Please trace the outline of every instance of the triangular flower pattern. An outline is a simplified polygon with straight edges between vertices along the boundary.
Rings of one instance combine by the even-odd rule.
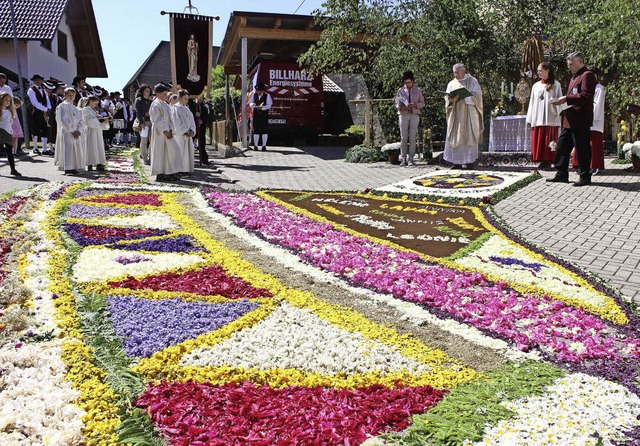
[[[147,357],[160,350],[216,329],[234,320],[257,307],[255,303],[245,300],[215,304],[199,302],[184,302],[180,299],[172,299],[154,300],[142,299],[135,296],[122,296],[112,295],[108,297],[110,317],[117,334],[123,338],[123,342],[127,355],[139,357]]]
[[[124,280],[109,282],[109,286],[116,288],[126,288],[134,290],[145,290],[183,292],[206,296],[217,295],[233,299],[267,297],[272,297],[271,293],[267,290],[253,287],[243,279],[229,275],[220,266],[212,265],[195,271],[177,272],[169,272],[161,274],[147,276],[143,278],[128,277]]]

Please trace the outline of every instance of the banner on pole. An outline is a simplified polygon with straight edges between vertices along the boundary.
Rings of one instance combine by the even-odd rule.
[[[170,13],[170,30],[171,64],[172,82],[174,86],[187,89],[192,97],[197,97],[208,89],[212,66],[213,46],[213,17],[190,14]]]

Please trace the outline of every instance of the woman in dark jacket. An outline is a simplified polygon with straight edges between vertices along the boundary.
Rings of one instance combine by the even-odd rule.
[[[140,156],[144,163],[148,165],[150,164],[149,140],[151,123],[149,113],[150,106],[152,102],[151,97],[151,89],[147,84],[142,84],[138,90],[134,103],[134,107],[139,124],[140,148]]]

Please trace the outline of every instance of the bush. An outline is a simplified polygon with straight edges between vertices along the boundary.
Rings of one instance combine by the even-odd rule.
[[[221,121],[225,120],[225,88],[223,87],[211,91],[211,96],[210,100],[211,106],[212,118],[211,116],[213,122],[217,121]],[[240,107],[241,97],[241,92],[233,87],[230,91],[230,96],[231,100],[235,102],[237,111]]]
[[[365,130],[364,126],[353,124],[355,125],[352,125],[344,131],[344,134],[350,137],[354,138],[357,144],[361,144],[364,140],[365,136]]]
[[[345,161],[353,163],[372,163],[376,162],[385,161],[387,158],[381,151],[379,147],[368,147],[360,145],[356,145],[347,151],[345,155]]]

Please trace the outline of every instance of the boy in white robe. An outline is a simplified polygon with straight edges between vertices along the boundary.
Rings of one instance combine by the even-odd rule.
[[[179,148],[174,139],[173,124],[171,118],[171,108],[166,101],[170,93],[168,87],[164,84],[160,83],[155,86],[154,91],[156,98],[152,103],[150,107],[149,113],[152,124],[151,165],[151,175],[156,175],[158,181],[179,181],[177,173],[186,171],[188,167],[184,167]]]
[[[69,87],[64,90],[64,96],[65,100],[56,108],[56,115],[57,129],[56,148],[54,161],[60,170],[64,170],[65,174],[72,175],[78,174],[80,170],[84,170],[85,164],[85,150],[81,136],[83,131],[82,116],[82,112],[73,104],[76,93],[75,88]]]
[[[79,106],[86,98],[86,106],[81,108],[83,120],[86,130],[84,139],[86,146],[86,161],[89,171],[93,170],[93,164],[98,171],[103,171],[106,163],[106,157],[104,148],[103,129],[102,122],[105,118],[100,115],[97,109],[100,101],[96,96],[90,96],[79,101]]]
[[[183,164],[189,168],[181,174],[186,174],[194,172],[194,152],[193,137],[196,131],[195,124],[195,120],[192,112],[188,107],[189,94],[187,90],[183,89],[178,92],[178,102],[172,106],[172,117],[175,133],[174,138],[180,149],[181,155],[183,160]]]

